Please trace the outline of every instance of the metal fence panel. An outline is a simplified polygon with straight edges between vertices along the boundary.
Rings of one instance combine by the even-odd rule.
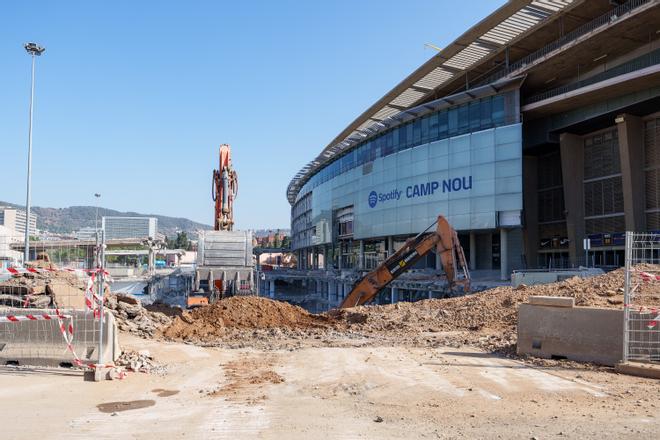
[[[660,364],[660,234],[626,232],[625,262],[624,334],[624,349],[623,358],[624,362],[630,361]]]

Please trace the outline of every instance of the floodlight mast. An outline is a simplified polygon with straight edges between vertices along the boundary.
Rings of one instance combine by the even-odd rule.
[[[24,255],[24,265],[29,261],[29,232],[30,220],[31,198],[31,172],[32,150],[32,136],[33,114],[34,93],[35,83],[35,63],[36,57],[41,55],[46,49],[34,42],[24,43],[24,47],[28,54],[32,56],[31,77],[31,89],[29,111],[29,133],[27,183],[26,208],[25,242]]]

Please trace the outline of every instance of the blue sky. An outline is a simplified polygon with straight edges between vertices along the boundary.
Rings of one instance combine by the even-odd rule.
[[[102,193],[102,207],[175,216],[212,224],[211,172],[217,165],[219,143],[231,143],[234,165],[239,175],[239,194],[234,208],[238,228],[289,227],[290,208],[284,193],[290,178],[336,136],[346,125],[435,53],[423,46],[427,41],[443,47],[502,4],[505,0],[329,1],[116,1],[108,2],[81,1],[3,2],[0,10],[0,200],[23,204],[25,200],[30,60],[21,45],[33,40],[47,47],[45,55],[38,59],[33,150],[33,205],[56,207],[94,204],[94,192]]]

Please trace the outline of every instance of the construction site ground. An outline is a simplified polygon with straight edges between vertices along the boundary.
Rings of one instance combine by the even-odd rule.
[[[541,366],[495,356],[470,348],[414,348],[403,346],[368,346],[347,338],[342,346],[328,347],[303,346],[295,350],[225,349],[145,339],[123,334],[122,341],[127,349],[147,350],[166,367],[164,374],[130,374],[124,381],[83,382],[81,373],[3,369],[0,373],[2,428],[4,438],[124,438],[147,439],[182,438],[282,439],[413,438],[633,438],[656,438],[660,430],[659,381],[616,374],[612,370],[570,363]]]
[[[622,307],[622,270],[588,279],[575,278],[545,286],[501,287],[463,297],[378,306],[367,306],[315,315],[289,304],[258,297],[234,297],[188,312],[162,305],[143,307],[137,300],[119,295],[108,300],[108,307],[118,320],[122,345],[130,364],[149,357],[150,374],[134,372],[121,381],[83,382],[81,371],[32,369],[25,367],[0,367],[2,438],[125,438],[148,439],[178,438],[285,439],[536,438],[656,438],[660,428],[660,381],[618,374],[612,368],[577,362],[519,357],[515,351],[518,306],[532,295],[572,296],[578,306]],[[654,284],[642,284],[640,288],[655,305],[659,299]]]

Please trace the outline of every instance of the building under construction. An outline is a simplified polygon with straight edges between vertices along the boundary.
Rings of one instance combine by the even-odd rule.
[[[345,128],[292,179],[286,191],[291,208],[292,249],[297,253],[299,269],[370,269],[443,214],[457,231],[471,269],[499,270],[505,280],[514,268],[569,267],[586,263],[612,266],[623,265],[624,231],[660,231],[660,0],[511,0],[460,36],[407,77]],[[436,267],[435,256],[430,254],[418,267]]]

